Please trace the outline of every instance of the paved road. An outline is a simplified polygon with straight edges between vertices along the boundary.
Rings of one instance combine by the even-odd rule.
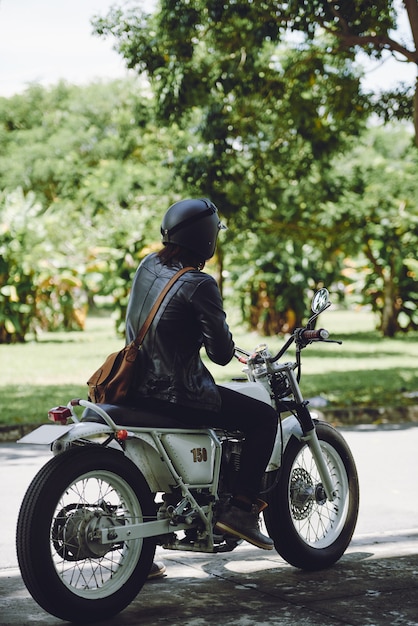
[[[356,460],[360,479],[361,503],[358,525],[351,545],[340,562],[328,570],[314,573],[301,572],[283,562],[276,553],[267,553],[244,544],[229,555],[209,555],[180,552],[159,552],[167,566],[167,578],[147,584],[134,602],[117,618],[105,622],[110,626],[163,624],[197,626],[213,624],[305,626],[370,625],[418,626],[418,425],[397,426],[343,430]],[[0,491],[1,513],[0,554],[0,625],[59,624],[64,622],[46,614],[38,607],[26,591],[18,571],[14,545],[15,524],[19,506],[26,488],[35,472],[51,455],[42,447],[0,444]]]

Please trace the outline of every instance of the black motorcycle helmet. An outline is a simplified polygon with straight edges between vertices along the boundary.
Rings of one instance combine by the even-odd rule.
[[[190,250],[203,260],[209,260],[214,255],[219,230],[226,228],[220,221],[216,206],[208,198],[186,199],[172,204],[164,215],[161,226],[162,241],[164,244],[171,243],[181,246]]]

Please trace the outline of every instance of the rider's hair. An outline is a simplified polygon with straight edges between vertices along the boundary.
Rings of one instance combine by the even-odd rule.
[[[200,258],[193,252],[182,246],[175,244],[167,243],[158,253],[158,257],[164,265],[172,266],[180,262],[184,266],[191,266],[202,270],[206,262]]]

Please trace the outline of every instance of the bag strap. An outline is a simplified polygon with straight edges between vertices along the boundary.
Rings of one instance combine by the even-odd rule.
[[[154,304],[149,313],[136,338],[133,343],[138,347],[140,346],[164,298],[175,282],[179,279],[181,275],[195,268],[191,267],[186,267],[177,271],[168,282],[165,286],[157,299]]]

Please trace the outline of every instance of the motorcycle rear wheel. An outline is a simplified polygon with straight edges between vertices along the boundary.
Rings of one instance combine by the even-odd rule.
[[[291,439],[285,451],[283,462],[277,484],[265,495],[269,506],[264,512],[264,518],[267,530],[274,542],[277,552],[290,564],[301,569],[313,571],[329,567],[341,558],[350,542],[356,526],[359,504],[359,486],[356,466],[350,450],[343,437],[331,425],[319,421],[316,426],[320,445],[335,487],[335,497],[333,501],[327,501],[314,460],[307,444],[295,438]],[[277,476],[275,472],[265,474],[265,489],[273,486]]]
[[[106,619],[120,612],[135,598],[148,576],[155,552],[155,542],[151,539],[141,539],[104,545],[93,539],[94,530],[100,531],[100,526],[118,525],[143,521],[155,515],[155,505],[148,485],[136,466],[119,451],[97,446],[75,447],[51,459],[35,476],[24,497],[18,517],[16,543],[18,560],[23,580],[35,601],[49,613],[67,621],[84,623]]]

